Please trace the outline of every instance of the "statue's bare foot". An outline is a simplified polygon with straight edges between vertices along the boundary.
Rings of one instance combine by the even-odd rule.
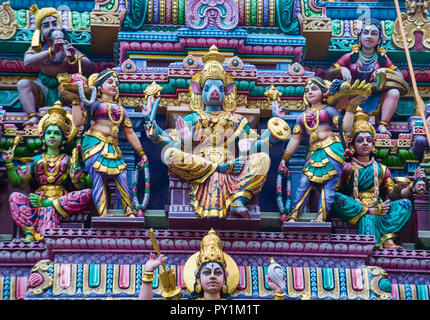
[[[24,127],[32,127],[36,125],[37,125],[38,121],[38,117],[37,116],[33,116],[31,117],[24,123]]]
[[[243,218],[250,218],[249,211],[245,206],[240,203],[237,202],[233,202],[230,206],[230,210],[232,214],[238,215]]]
[[[382,134],[387,134],[391,137],[392,135],[385,125],[381,124],[379,124],[378,127],[378,132]]]
[[[399,245],[397,245],[390,239],[386,241],[385,241],[383,246],[385,250],[386,249],[401,250],[403,250],[403,247]]]
[[[311,222],[325,222],[325,221],[324,217],[323,212],[319,212],[319,213],[315,219],[311,220]]]

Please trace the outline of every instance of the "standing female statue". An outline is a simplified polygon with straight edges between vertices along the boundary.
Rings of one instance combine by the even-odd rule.
[[[281,171],[288,170],[286,166],[288,162],[297,150],[305,133],[309,134],[309,152],[305,159],[305,163],[296,193],[293,208],[287,219],[291,222],[297,221],[298,217],[308,200],[309,194],[313,186],[319,189],[321,193],[315,222],[321,222],[325,221],[334,197],[334,189],[340,177],[341,171],[345,160],[343,155],[344,151],[340,138],[336,136],[334,130],[338,128],[342,135],[342,129],[348,131],[351,127],[356,106],[366,98],[362,96],[358,96],[350,100],[339,129],[340,112],[334,107],[327,104],[326,100],[333,88],[329,89],[331,84],[318,77],[308,79],[305,85],[304,101],[306,106],[305,111],[300,114],[293,129],[293,135],[286,148],[279,166]],[[285,112],[275,109],[274,114],[281,118],[285,117]],[[343,104],[349,100],[344,99],[338,104]]]
[[[13,162],[14,154],[12,150],[3,153],[9,180],[13,187],[25,188],[31,182],[36,186],[36,190],[28,196],[19,192],[12,193],[9,198],[12,217],[14,221],[24,232],[25,240],[31,241],[42,239],[47,228],[60,228],[60,219],[72,214],[79,213],[89,206],[91,198],[91,189],[82,189],[90,184],[74,161],[71,161],[71,157],[62,151],[64,145],[73,139],[77,131],[72,122],[71,117],[62,107],[58,101],[39,122],[38,127],[43,143],[44,152],[34,157],[32,161],[25,167],[19,167],[15,169]],[[72,181],[75,188],[84,190],[68,192],[66,188]]]
[[[97,98],[89,103],[85,111],[79,101],[75,101],[72,106],[72,115],[75,126],[79,127],[86,124],[85,132],[82,144],[82,151],[85,168],[90,175],[93,185],[92,189],[94,201],[100,216],[107,216],[107,186],[108,180],[113,180],[120,194],[121,202],[126,216],[134,216],[128,183],[127,168],[120,149],[118,139],[119,127],[123,130],[126,138],[136,152],[137,156],[141,159],[140,163],[146,162],[147,159],[141,144],[132,127],[132,123],[123,107],[118,104],[118,93],[119,79],[117,73],[112,70],[106,70],[98,74],[94,74],[89,77],[88,84],[95,87],[97,91]],[[85,96],[81,94],[81,100],[85,102]]]

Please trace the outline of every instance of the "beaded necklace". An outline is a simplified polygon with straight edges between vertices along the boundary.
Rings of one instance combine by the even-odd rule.
[[[361,73],[368,73],[372,71],[377,61],[377,55],[376,51],[373,55],[369,56],[366,55],[360,51],[359,54],[359,60],[357,64],[357,71]],[[364,66],[364,70],[363,68]]]

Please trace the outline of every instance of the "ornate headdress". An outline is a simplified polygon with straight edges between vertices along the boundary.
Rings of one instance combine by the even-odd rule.
[[[223,266],[224,270],[228,271],[227,285],[229,293],[233,292],[237,286],[239,281],[239,271],[237,265],[230,255],[222,251],[222,244],[221,240],[213,228],[212,228],[205,237],[201,240],[201,249],[190,257],[187,261],[184,267],[184,280],[188,290],[192,292],[194,287],[196,270],[200,270],[203,265],[208,262],[216,262]]]
[[[357,106],[357,111],[354,117],[354,121],[349,135],[350,139],[353,140],[355,136],[359,133],[367,132],[371,134],[372,138],[375,139],[376,137],[376,132],[373,126],[369,122],[370,117],[367,113],[363,112],[362,108],[358,107]]]
[[[49,125],[56,125],[60,127],[65,137],[67,137],[67,142],[70,142],[75,136],[78,130],[74,125],[72,120],[72,116],[63,108],[61,102],[57,101],[52,107],[48,109],[48,113],[41,118],[38,124],[38,131],[40,136],[43,136],[46,129]]]
[[[32,13],[35,17],[35,25],[37,29],[34,31],[32,39],[31,46],[39,48],[40,46],[41,24],[42,21],[47,17],[52,16],[56,18],[59,22],[61,25],[62,23],[62,19],[60,13],[54,8],[50,7],[39,9],[37,5],[38,4],[33,4],[29,9],[30,13]]]
[[[312,77],[307,80],[305,84],[305,87],[310,84],[315,83],[320,87],[323,94],[322,100],[325,101],[327,97],[326,96],[326,92],[329,90],[331,83],[329,80],[324,80],[318,77]],[[303,98],[304,104],[307,106],[309,106],[309,102],[308,102],[306,97],[306,93],[304,93]]]
[[[204,63],[203,70],[197,73],[192,77],[192,81],[198,82],[202,88],[206,80],[211,79],[218,79],[223,81],[224,87],[230,83],[234,82],[234,78],[229,74],[225,70],[222,64],[225,58],[218,52],[218,48],[214,45],[212,45],[209,50],[210,51],[201,58]],[[189,91],[191,96],[190,103],[190,108],[194,111],[199,111],[203,109],[203,104],[201,95],[194,93],[190,85]],[[233,111],[236,107],[236,86],[235,86],[232,93],[225,96],[223,106],[223,110],[228,111]]]
[[[225,270],[226,268],[226,262],[223,253],[222,248],[222,244],[221,240],[214,230],[213,227],[201,241],[201,250],[200,250],[197,262],[197,268],[200,269],[203,264],[207,262],[217,262],[221,264]]]

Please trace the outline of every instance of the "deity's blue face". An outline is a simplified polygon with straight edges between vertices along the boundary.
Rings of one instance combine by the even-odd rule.
[[[216,79],[209,79],[205,81],[205,82],[202,89],[202,98],[204,105],[209,106],[222,106],[225,96],[225,88],[222,80]]]

